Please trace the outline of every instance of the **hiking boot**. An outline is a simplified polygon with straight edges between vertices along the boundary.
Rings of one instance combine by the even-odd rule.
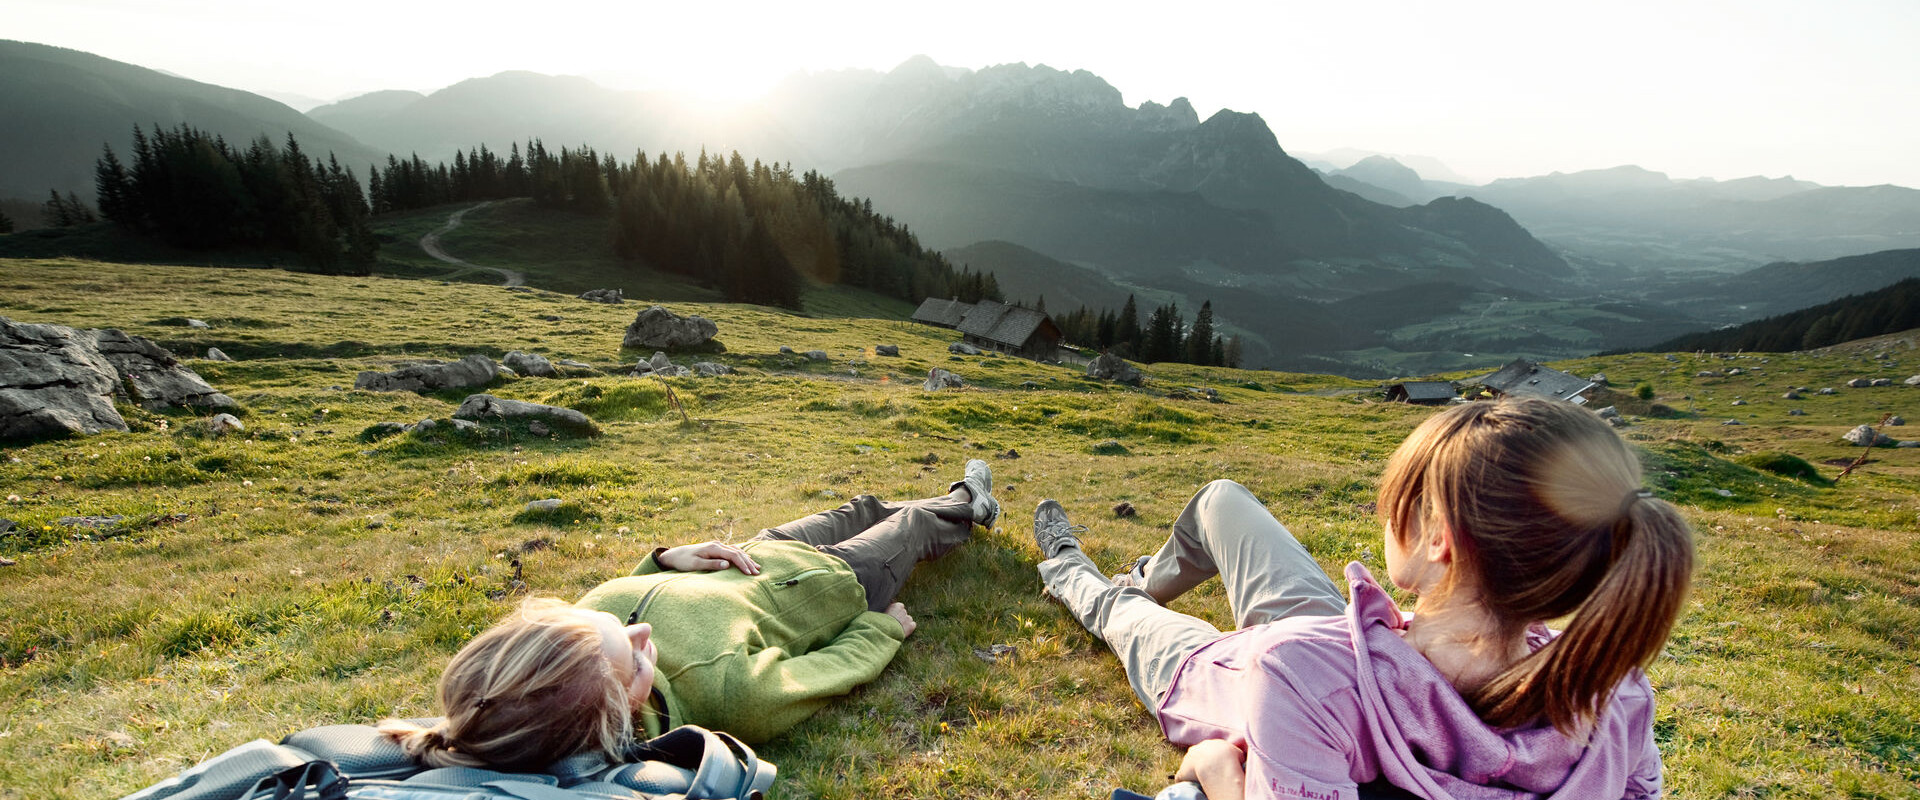
[[[1050,559],[1056,557],[1066,548],[1081,548],[1076,534],[1087,531],[1085,525],[1072,525],[1062,506],[1056,500],[1044,499],[1039,504],[1035,513],[1034,532],[1036,544],[1044,557]]]
[[[990,466],[983,460],[974,459],[966,461],[963,479],[950,485],[950,491],[954,488],[965,486],[971,496],[971,512],[973,521],[991,530],[1000,512],[1000,503],[991,495],[992,479]]]

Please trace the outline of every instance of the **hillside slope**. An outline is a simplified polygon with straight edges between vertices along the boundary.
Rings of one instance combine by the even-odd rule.
[[[78,51],[0,39],[0,107],[7,111],[0,115],[0,196],[44,199],[50,187],[92,200],[94,181],[93,168],[105,145],[111,145],[124,163],[130,159],[133,126],[171,128],[184,123],[242,145],[263,134],[281,146],[289,132],[296,136],[307,153],[323,157],[331,151],[364,181],[368,166],[385,155],[280,103],[257,95],[189,80]]]

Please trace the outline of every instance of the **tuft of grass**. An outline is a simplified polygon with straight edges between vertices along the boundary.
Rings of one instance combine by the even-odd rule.
[[[1787,453],[1775,451],[1747,454],[1738,458],[1737,462],[1755,469],[1798,480],[1818,487],[1831,487],[1834,482],[1822,475],[1818,469],[1800,457]]]

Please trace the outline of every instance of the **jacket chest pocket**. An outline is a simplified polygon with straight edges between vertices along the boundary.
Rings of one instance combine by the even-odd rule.
[[[761,582],[761,592],[771,608],[784,612],[809,608],[848,595],[849,588],[857,590],[859,586],[848,577],[826,568],[816,568],[772,577]]]

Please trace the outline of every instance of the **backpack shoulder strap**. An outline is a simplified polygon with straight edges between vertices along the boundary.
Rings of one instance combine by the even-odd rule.
[[[634,763],[622,768],[638,777],[638,770],[626,770],[642,762],[662,762],[690,773],[684,793],[687,797],[717,800],[745,799],[766,792],[777,776],[777,766],[759,759],[751,748],[733,736],[686,724],[628,750],[627,760]]]
[[[407,756],[398,743],[372,726],[352,724],[315,727],[297,732],[283,739],[282,744],[312,754],[312,758],[322,759],[333,762],[340,772],[353,779],[389,779],[402,778],[423,771],[422,767]]]
[[[313,760],[314,755],[294,747],[256,739],[228,750],[191,767],[172,777],[127,796],[123,800],[231,800],[247,793],[262,780],[288,769],[299,767]]]

